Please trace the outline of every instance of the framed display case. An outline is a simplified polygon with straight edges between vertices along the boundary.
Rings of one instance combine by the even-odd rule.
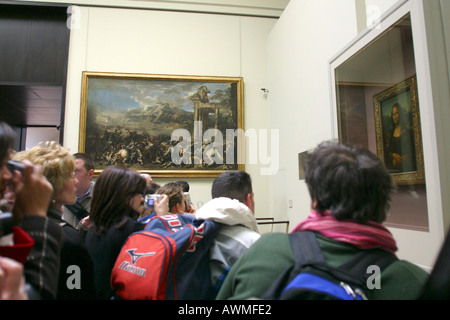
[[[429,231],[429,225],[427,199],[427,188],[425,176],[419,95],[417,88],[417,72],[410,11],[391,19],[392,23],[379,27],[376,37],[353,51],[347,50],[331,63],[331,81],[333,97],[333,108],[335,131],[339,140],[348,144],[363,146],[379,156],[391,174],[397,190],[392,198],[390,211],[385,224],[393,227],[419,231]]]

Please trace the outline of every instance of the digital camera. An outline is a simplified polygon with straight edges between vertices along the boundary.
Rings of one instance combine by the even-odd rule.
[[[161,199],[161,194],[147,194],[149,195],[145,195],[144,201],[144,205],[145,209],[151,209],[153,213],[154,211],[154,206],[155,200],[158,204],[160,197]]]
[[[6,165],[8,170],[10,171],[14,177],[15,171],[23,172],[25,165],[21,162],[12,160],[8,160]]]

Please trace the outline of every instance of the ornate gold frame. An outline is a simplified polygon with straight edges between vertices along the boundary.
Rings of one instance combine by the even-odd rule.
[[[413,141],[415,160],[415,170],[396,172],[391,172],[394,182],[399,185],[416,184],[421,184],[425,183],[424,165],[421,130],[419,107],[417,89],[416,76],[413,76],[377,94],[373,97],[375,113],[375,125],[377,153],[387,166],[389,168],[386,162],[386,142],[387,136],[386,128],[388,125],[386,118],[387,112],[392,109],[393,104],[401,100],[409,105],[410,121],[407,121],[412,132],[411,136]],[[409,102],[405,97],[409,91]]]
[[[223,172],[231,170],[245,170],[244,159],[244,131],[243,78],[237,77],[166,75],[125,73],[83,72],[82,79],[79,144],[79,152],[94,153],[94,159],[96,163],[96,175],[100,174],[106,167],[115,163],[107,163],[103,153],[99,160],[97,154],[90,149],[94,144],[96,149],[100,143],[104,143],[105,136],[95,136],[91,132],[105,130],[105,134],[112,133],[113,127],[96,121],[100,118],[94,107],[87,102],[90,95],[114,95],[123,90],[119,84],[129,82],[128,89],[133,88],[132,84],[137,84],[144,87],[150,93],[157,80],[159,85],[167,86],[167,89],[183,84],[195,86],[209,85],[215,87],[230,86],[229,100],[225,99],[218,102],[210,102],[206,97],[206,100],[191,100],[196,106],[192,106],[194,119],[192,125],[201,112],[203,117],[208,117],[213,113],[215,117],[215,128],[220,127],[220,121],[225,121],[220,117],[232,113],[232,128],[225,128],[235,130],[237,145],[234,149],[236,163],[229,164],[224,161],[224,165],[221,166],[215,163],[211,165],[199,164],[176,167],[174,163],[166,167],[167,163],[159,168],[153,163],[131,165],[129,167],[143,173],[148,173],[155,177],[215,177]],[[117,87],[110,91],[97,88],[90,87],[92,80],[108,80],[111,84],[115,83]],[[137,123],[127,122],[135,127],[133,128],[124,127],[128,123],[124,120],[122,129],[131,132],[137,127]],[[154,126],[161,126],[164,122],[153,122]],[[172,121],[166,125],[178,129]],[[141,125],[141,128],[151,128],[151,122],[147,125]],[[219,130],[223,135],[223,141],[225,141],[226,134],[224,130]],[[111,97],[112,104],[121,103]],[[188,122],[183,117],[184,125]],[[136,118],[136,121],[141,121],[141,118]],[[150,140],[153,136],[147,134]],[[111,110],[111,114],[117,111]],[[227,119],[230,123],[230,115]],[[203,126],[203,130],[208,129]],[[128,165],[124,161],[123,165]],[[204,136],[200,137],[203,141]],[[103,107],[110,107],[105,105]]]

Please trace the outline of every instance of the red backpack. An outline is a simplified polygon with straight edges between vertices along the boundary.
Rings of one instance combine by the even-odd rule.
[[[209,264],[209,249],[221,225],[212,221],[196,220],[194,216],[184,215],[167,215],[154,217],[149,221],[144,230],[132,234],[125,242],[117,259],[111,275],[111,284],[117,298],[132,300],[141,300],[145,299],[158,300],[167,300],[181,299],[185,300],[206,299],[214,299],[214,291],[211,284]]]

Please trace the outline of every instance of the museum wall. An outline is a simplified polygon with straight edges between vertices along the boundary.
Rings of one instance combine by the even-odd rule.
[[[270,177],[270,201],[272,209],[277,219],[287,218],[291,221],[290,228],[295,227],[297,223],[306,218],[310,211],[310,201],[305,182],[299,179],[298,154],[312,148],[322,141],[332,138],[332,129],[328,62],[331,57],[353,38],[357,35],[355,0],[324,0],[320,1],[291,1],[269,36],[268,47],[268,79],[270,114],[270,129],[278,129],[280,133],[280,170]]]
[[[83,71],[102,72],[159,74],[244,77],[244,129],[259,130],[268,126],[268,106],[267,97],[261,89],[266,87],[266,37],[278,19],[273,18],[197,13],[161,11],[157,10],[77,6],[77,19],[72,27],[70,40],[64,138],[64,145],[74,151],[78,151],[78,141],[80,110],[81,80]],[[246,169],[252,177],[256,202],[256,215],[260,217],[270,216],[268,190],[269,176],[260,174],[263,167],[259,159],[250,164],[246,161]],[[191,198],[197,207],[211,198],[210,192],[213,178],[186,178],[154,178],[156,183],[163,184],[174,179],[185,179],[191,184]]]

